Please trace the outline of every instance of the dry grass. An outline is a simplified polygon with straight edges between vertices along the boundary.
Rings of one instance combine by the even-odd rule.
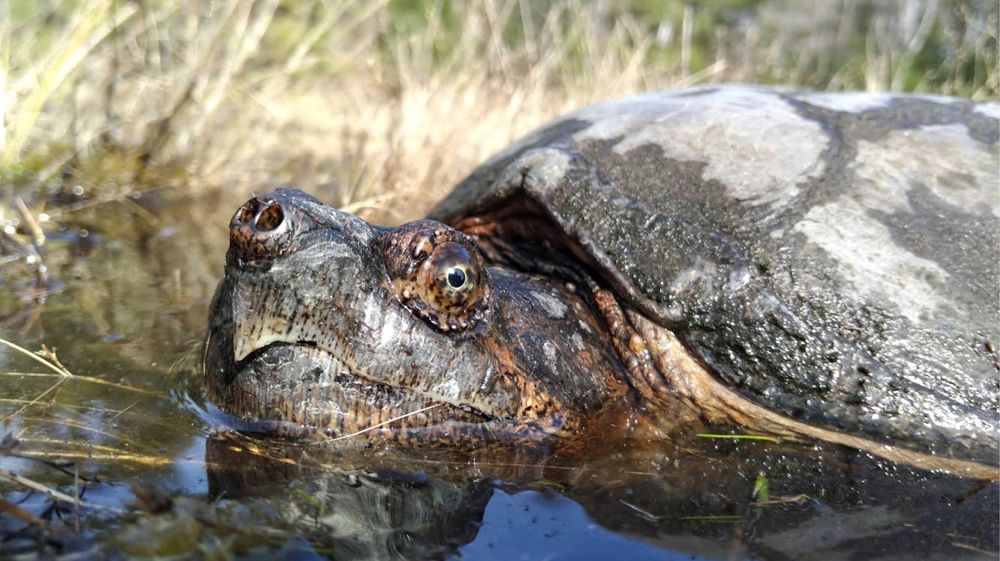
[[[624,12],[607,2],[493,0],[471,7],[441,0],[418,3],[415,14],[387,1],[327,0],[228,0],[216,3],[92,0],[71,3],[0,0],[0,59],[0,169],[7,171],[9,196],[17,190],[37,209],[46,198],[74,183],[90,187],[115,182],[118,196],[147,184],[169,184],[196,191],[222,187],[244,191],[284,183],[311,190],[329,202],[392,223],[419,216],[471,168],[510,141],[558,113],[598,100],[642,90],[711,81],[769,81],[838,89],[917,89],[992,99],[997,96],[996,13],[979,14],[963,2],[900,0],[800,3],[772,0],[746,7],[735,16],[719,8],[666,3],[657,17],[639,8]],[[915,71],[931,40],[950,53],[940,64]],[[0,202],[0,222],[18,218],[4,207]]]

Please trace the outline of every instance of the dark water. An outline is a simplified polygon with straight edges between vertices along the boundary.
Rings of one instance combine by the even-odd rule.
[[[31,269],[22,261],[0,264],[0,337],[33,351],[47,345],[74,377],[63,376],[0,344],[0,415],[5,436],[0,468],[97,505],[81,509],[0,478],[3,499],[70,531],[48,535],[19,517],[0,513],[0,556],[77,553],[79,558],[159,555],[189,558],[383,559],[387,558],[562,559],[997,559],[1000,510],[998,485],[915,470],[832,445],[691,439],[669,443],[634,443],[611,449],[592,446],[531,444],[477,450],[362,448],[331,449],[314,443],[283,442],[219,432],[226,423],[200,395],[197,353],[213,288],[221,273],[229,217],[246,195],[194,199],[161,193],[53,218],[66,227],[48,240],[44,260],[53,281],[44,293],[33,287]]]

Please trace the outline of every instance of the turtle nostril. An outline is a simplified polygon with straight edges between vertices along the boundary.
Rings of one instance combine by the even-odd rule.
[[[291,204],[288,210],[291,214],[287,215],[283,205],[274,195],[263,195],[249,200],[237,210],[230,223],[230,242],[234,257],[238,257],[242,263],[259,260],[275,258],[294,250],[294,241],[299,232],[297,226],[295,204]]]
[[[284,217],[284,212],[279,204],[275,203],[265,208],[257,215],[255,227],[258,232],[267,232],[275,230],[282,224]]]
[[[259,203],[255,198],[250,200],[242,206],[236,216],[236,220],[241,224],[245,224],[251,221],[256,215],[259,209]]]

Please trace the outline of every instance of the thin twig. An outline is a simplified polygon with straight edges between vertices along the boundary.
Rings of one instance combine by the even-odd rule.
[[[37,354],[29,351],[13,343],[0,338],[0,344],[3,344],[39,362],[64,377],[70,378],[75,376],[64,368],[61,368]]]
[[[0,375],[36,377],[54,376],[54,375],[79,381],[83,381],[117,388],[162,398],[169,398],[159,393],[132,386],[125,385],[89,376],[76,376],[70,372],[58,362],[54,364],[37,354],[33,353],[15,344],[0,338],[0,343],[4,344],[40,362],[56,372],[56,374],[51,374],[36,372],[26,372],[0,371]]]
[[[60,426],[72,427],[81,431],[85,431],[89,432],[112,439],[116,439],[120,442],[129,446],[133,446],[139,449],[149,446],[137,443],[120,435],[107,432],[98,428],[88,426],[74,419],[64,417],[49,419],[41,417],[25,416],[20,419],[27,424],[40,423],[54,424]],[[111,420],[106,422],[110,424]]]
[[[0,510],[30,524],[37,526],[43,530],[56,534],[60,532],[66,531],[61,527],[51,525],[46,521],[34,515],[15,504],[9,502],[0,498]]]
[[[120,416],[129,410],[142,401],[141,399],[134,401],[133,403],[117,413],[114,417],[113,417],[107,422],[112,422],[116,420]]]
[[[203,462],[193,460],[189,461],[177,460],[167,457],[158,457],[149,455],[131,454],[118,452],[108,453],[96,453],[84,450],[80,451],[62,450],[55,452],[32,450],[18,452],[18,457],[38,460],[52,458],[57,458],[66,460],[77,459],[100,462],[104,461],[111,462],[128,462],[149,467],[155,467],[174,466],[180,463],[204,466]],[[25,442],[30,442],[35,439],[21,438]]]
[[[394,422],[400,420],[434,409],[443,405],[443,403],[437,403],[427,407],[396,417],[350,434],[340,436],[327,441],[320,441],[323,442],[329,442],[341,440],[363,434]]]
[[[46,395],[54,390],[67,379],[66,378],[62,378],[46,390],[24,405],[15,411],[5,416],[2,420],[2,422],[6,422],[13,417],[18,415],[31,406],[34,405]]]
[[[21,197],[17,195],[13,201],[15,206],[28,226],[35,244],[39,246],[43,246],[46,240],[44,232]]]
[[[80,492],[79,463],[74,462],[74,496],[75,500],[74,505],[74,515],[75,529],[78,536],[81,532],[80,513]]]
[[[119,513],[125,512],[122,509],[115,507],[97,504],[75,499],[71,496],[24,477],[0,468],[0,477],[4,478],[28,488],[48,495],[56,499],[62,500],[71,504],[77,504],[83,507],[103,510],[107,510]]]
[[[148,194],[171,189],[171,185],[160,185],[162,186],[152,187],[147,189],[126,191],[107,196],[91,199],[56,209],[47,212],[50,220],[59,220],[66,216],[85,209],[94,207],[113,202],[120,202],[124,199],[129,198],[137,198]]]
[[[74,409],[98,413],[113,413],[120,414],[124,412],[123,410],[93,406],[63,404],[59,404],[60,407],[70,409]],[[36,401],[32,400],[9,398],[0,398],[0,403],[28,404],[32,404]],[[51,377],[51,374],[45,374],[45,376]],[[9,373],[4,373],[0,372],[0,375]]]
[[[996,552],[994,551],[988,551],[971,545],[958,542],[952,542],[952,546],[975,552],[980,554],[993,556]]]

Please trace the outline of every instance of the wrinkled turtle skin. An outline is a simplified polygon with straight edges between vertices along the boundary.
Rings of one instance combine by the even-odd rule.
[[[256,197],[234,215],[225,274],[212,304],[205,362],[208,392],[224,411],[276,428],[308,426],[329,434],[345,434],[430,407],[375,432],[436,439],[569,434],[589,427],[650,425],[667,433],[697,423],[736,423],[746,430],[823,439],[933,468],[937,457],[996,471],[1000,375],[996,347],[1000,342],[1000,199],[997,106],[935,96],[806,93],[772,88],[721,85],[641,95],[582,108],[535,131],[476,169],[423,220],[394,229],[378,228],[290,189]]]

